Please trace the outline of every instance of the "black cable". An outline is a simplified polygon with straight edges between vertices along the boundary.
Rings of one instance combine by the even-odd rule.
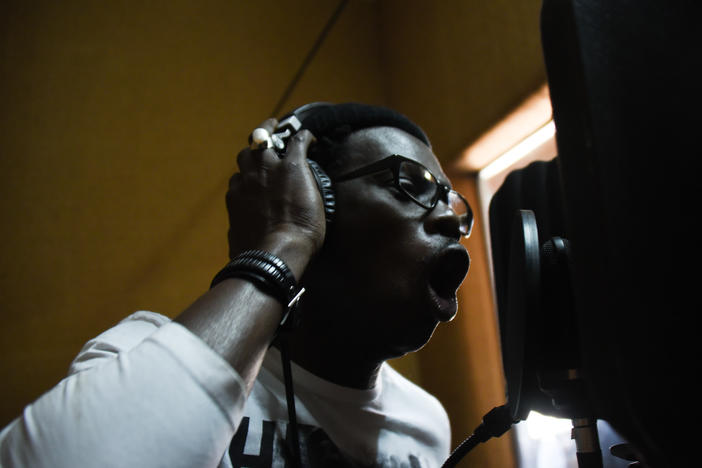
[[[463,457],[480,443],[488,440],[493,437],[498,437],[505,433],[511,427],[514,422],[512,418],[511,411],[507,404],[494,408],[484,416],[481,424],[475,429],[473,434],[462,442],[453,452],[442,466],[442,468],[454,468]]]
[[[469,452],[478,445],[481,441],[475,435],[471,435],[471,436],[464,440],[451,454],[449,458],[445,462],[442,466],[442,468],[451,468],[455,467],[458,462]]]
[[[297,468],[301,468],[301,461],[299,433],[297,422],[291,365],[288,350],[287,336],[279,340],[285,387],[288,412],[289,426],[287,433],[290,439],[287,442],[291,449],[292,463],[293,467]],[[314,57],[332,28],[340,16],[349,0],[341,0],[339,4],[328,21],[300,66],[297,72],[289,84],[276,105],[271,115],[277,117],[279,113],[302,76],[307,67]]]
[[[301,460],[299,436],[299,432],[297,422],[291,365],[288,348],[288,337],[285,336],[278,340],[281,354],[287,404],[289,424],[289,428],[287,432],[288,439],[287,443],[291,450],[292,459],[290,464],[295,468],[301,468]]]
[[[324,40],[339,17],[349,0],[341,0],[339,4],[328,21],[305,58],[297,72],[289,84],[276,105],[271,115],[277,117],[306,69],[321,46]]]

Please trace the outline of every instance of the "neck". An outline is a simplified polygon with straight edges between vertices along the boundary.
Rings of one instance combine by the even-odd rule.
[[[373,388],[376,384],[380,369],[384,359],[367,355],[367,350],[351,343],[332,333],[313,332],[308,329],[300,327],[282,339],[288,339],[290,359],[308,371],[324,379],[339,385],[360,389],[366,389]]]

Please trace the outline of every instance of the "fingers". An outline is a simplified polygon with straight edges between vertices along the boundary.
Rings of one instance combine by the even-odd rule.
[[[253,245],[269,234],[285,232],[299,237],[305,244],[310,243],[315,251],[321,247],[325,233],[324,209],[313,175],[306,162],[307,152],[314,138],[309,131],[304,130],[288,138],[284,156],[280,156],[273,148],[261,149],[246,147],[238,155],[237,160],[240,171],[231,177],[226,197],[226,203],[230,219],[229,243],[230,253],[239,251],[241,247]],[[268,119],[260,125],[261,131],[256,133],[274,132],[277,126],[276,119]]]
[[[262,167],[271,167],[277,163],[281,157],[285,157],[288,161],[295,163],[300,163],[305,161],[309,147],[315,140],[315,138],[310,131],[304,129],[291,137],[287,143],[285,154],[281,156],[273,149],[264,149],[256,150],[249,147],[245,148],[238,154],[237,161],[241,172],[245,172],[258,169]],[[271,118],[264,121],[260,126],[271,134],[275,129],[277,123],[276,119]]]
[[[278,124],[278,121],[274,118],[269,118],[264,121],[260,126],[260,128],[262,128],[266,130],[269,134],[273,134]]]
[[[278,156],[274,149],[252,149],[248,147],[239,152],[237,159],[237,163],[241,172],[246,172],[262,167],[260,165],[269,166],[277,161]],[[272,134],[277,126],[278,122],[275,118],[269,118],[262,122],[257,128],[261,128]],[[249,145],[252,141],[251,133],[249,136]]]
[[[270,118],[265,120],[262,124],[257,127],[254,130],[261,128],[265,130],[269,133],[267,134],[272,134],[277,126],[278,122],[275,118]],[[253,143],[252,142],[252,137],[254,132],[252,132],[249,136],[249,144]]]
[[[247,147],[240,152],[237,157],[237,163],[241,173],[247,173],[253,171],[257,171],[262,168],[270,167],[278,162],[280,159],[277,154],[273,149],[257,150],[252,150]]]
[[[315,139],[311,132],[305,129],[303,129],[291,137],[287,145],[285,158],[294,163],[301,163],[306,160],[309,147],[315,140]]]
[[[230,177],[229,182],[229,189],[232,190],[238,188],[241,182],[241,174],[238,172],[236,172]]]

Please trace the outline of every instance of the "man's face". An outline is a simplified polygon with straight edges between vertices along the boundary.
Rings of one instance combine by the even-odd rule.
[[[469,261],[466,250],[459,244],[458,220],[443,199],[430,211],[411,200],[394,186],[391,170],[334,184],[337,210],[334,222],[327,232],[327,238],[316,270],[315,283],[322,282],[336,310],[327,310],[329,323],[337,332],[355,336],[358,345],[382,358],[396,357],[419,348],[427,342],[439,321],[448,321],[455,315],[457,308],[455,291],[467,272]],[[401,155],[421,163],[443,184],[449,183],[432,151],[418,139],[398,129],[387,127],[377,127],[356,132],[349,136],[346,145],[345,164],[329,176],[337,176],[395,154]]]

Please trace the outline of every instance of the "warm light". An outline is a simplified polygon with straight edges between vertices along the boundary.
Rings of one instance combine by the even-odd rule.
[[[533,133],[501,155],[478,173],[479,198],[480,210],[484,217],[483,226],[486,236],[489,236],[489,204],[494,194],[502,184],[507,176],[514,170],[522,168],[537,160],[546,161],[553,159],[557,153],[555,134],[555,123],[551,120]]]
[[[483,169],[480,173],[480,177],[486,179],[492,178],[505,170],[514,166],[525,158],[533,154],[537,149],[553,140],[555,133],[555,126],[553,121],[549,121],[548,123],[507,151]],[[556,153],[553,153],[548,156],[553,157]]]
[[[548,86],[544,84],[539,90],[531,95],[520,105],[468,147],[458,159],[456,166],[458,170],[473,172],[481,170],[552,119],[552,111]]]

